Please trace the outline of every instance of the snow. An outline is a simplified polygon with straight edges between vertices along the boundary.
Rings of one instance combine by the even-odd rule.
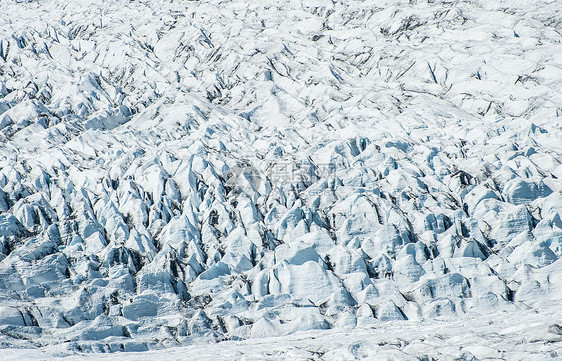
[[[308,1],[100,1],[1,1],[0,38],[0,359],[100,358],[97,352],[130,351],[125,358],[208,359],[226,358],[341,359],[546,359],[559,357],[562,296],[562,117],[561,4],[556,1]]]
[[[340,360],[363,359],[392,360],[479,360],[483,359],[526,360],[555,360],[560,358],[560,349],[555,345],[562,340],[562,327],[556,324],[549,324],[549,318],[558,316],[548,311],[540,314],[523,310],[518,312],[504,311],[461,320],[438,317],[421,323],[417,321],[399,321],[379,322],[366,326],[334,330],[300,331],[287,336],[271,337],[277,330],[270,320],[261,319],[256,323],[265,334],[253,334],[260,337],[242,341],[225,341],[212,345],[207,343],[162,350],[138,352],[144,350],[134,340],[124,344],[111,340],[107,342],[107,351],[130,351],[125,354],[64,354],[59,350],[3,349],[3,359],[7,361],[32,360],[64,360],[83,360],[144,360],[148,358],[155,360],[215,360],[219,359],[286,360]]]

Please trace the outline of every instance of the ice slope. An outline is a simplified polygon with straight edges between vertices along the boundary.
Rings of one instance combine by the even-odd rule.
[[[21,2],[8,0],[0,3],[0,60],[0,346],[82,351],[137,351],[198,343],[287,335],[301,330],[371,328],[399,330],[405,320],[431,328],[437,318],[451,323],[487,319],[500,323],[526,310],[546,319],[543,330],[562,319],[562,164],[562,43],[562,4],[557,1],[307,1],[86,1],[62,2],[51,0]],[[560,341],[543,339],[551,350]]]
[[[493,318],[465,317],[454,320],[401,321],[381,323],[375,327],[360,327],[349,329],[302,331],[285,336],[271,337],[240,341],[226,341],[211,345],[196,345],[153,351],[107,354],[66,354],[64,361],[131,360],[203,361],[228,360],[339,360],[343,361],[360,359],[381,360],[503,360],[540,361],[561,359],[559,344],[562,339],[562,330],[549,325],[545,317],[557,317],[552,309],[539,314],[532,311],[524,311],[506,314],[498,313]],[[51,360],[58,361],[66,353],[55,347],[39,350],[5,349],[3,361]]]

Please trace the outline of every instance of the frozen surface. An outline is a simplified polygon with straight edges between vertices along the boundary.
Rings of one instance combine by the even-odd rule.
[[[230,354],[239,357],[320,357],[308,349],[321,346],[324,359],[375,357],[542,359],[559,357],[562,310],[562,10],[561,1],[129,1],[21,1],[0,1],[0,47],[0,356],[16,357],[93,352],[138,351],[184,346],[189,348],[157,353],[165,358]]]
[[[507,314],[497,313],[492,317],[464,318],[460,320],[429,320],[422,323],[411,321],[387,322],[371,327],[360,327],[352,329],[325,330],[319,331],[302,331],[287,336],[262,338],[243,341],[225,341],[214,345],[202,344],[164,350],[111,354],[70,354],[61,352],[55,348],[40,350],[4,350],[4,361],[48,360],[53,361],[62,361],[62,355],[66,355],[63,361],[131,360],[180,361],[199,360],[203,361],[224,360],[335,360],[347,361],[359,359],[382,360],[476,360],[544,361],[561,359],[559,344],[562,340],[562,328],[550,328],[544,317],[557,317],[549,311],[540,314],[527,311]]]

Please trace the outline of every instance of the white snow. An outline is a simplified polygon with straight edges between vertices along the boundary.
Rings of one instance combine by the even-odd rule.
[[[126,358],[207,359],[227,358],[342,359],[546,359],[560,357],[562,288],[562,4],[558,1],[399,1],[230,1],[4,0],[0,7],[0,104],[0,360],[50,358],[84,352],[146,351]]]
[[[126,345],[133,352],[108,354],[69,354],[58,349],[39,350],[21,349],[3,349],[3,361],[35,360],[64,360],[70,361],[77,360],[163,360],[227,360],[238,359],[261,360],[346,360],[363,359],[386,360],[520,360],[558,360],[561,354],[557,343],[562,342],[562,327],[548,327],[548,318],[560,316],[549,311],[538,314],[532,311],[509,312],[503,311],[490,315],[459,319],[431,319],[422,323],[414,321],[396,321],[372,323],[368,326],[334,330],[300,331],[287,336],[263,337],[242,341],[226,341],[216,344],[203,344],[153,351],[136,352],[139,345],[132,342]],[[112,339],[107,341],[110,347],[120,350],[120,345]]]

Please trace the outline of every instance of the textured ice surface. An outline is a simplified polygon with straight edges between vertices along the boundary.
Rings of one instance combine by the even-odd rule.
[[[385,358],[431,357],[498,358],[555,357],[560,340],[551,325],[562,322],[562,59],[562,6],[559,1],[206,1],[5,1],[1,3],[0,38],[0,348],[45,348],[60,353],[76,351],[135,351],[229,340],[235,351],[265,342],[240,340],[280,335],[272,354],[257,353],[256,357],[276,357],[275,351],[298,341],[291,334],[319,337],[327,343],[360,333],[366,340],[334,344],[332,358],[375,357],[379,343],[397,346]],[[451,334],[460,335],[465,324],[475,338],[439,336],[438,329],[452,327]],[[425,330],[436,339],[408,348]],[[297,347],[295,357],[320,357],[309,354]],[[503,326],[519,328],[503,337]]]
[[[173,361],[196,360],[314,360],[344,361],[361,359],[376,360],[500,360],[540,361],[560,359],[560,350],[558,345],[562,340],[562,326],[550,325],[547,319],[558,315],[547,310],[539,314],[532,311],[497,313],[492,317],[466,317],[454,320],[401,321],[381,323],[374,327],[360,327],[349,329],[303,331],[284,336],[262,338],[242,341],[226,341],[213,345],[201,344],[171,349],[108,355],[93,354],[65,355],[65,361],[129,360],[166,360]],[[3,361],[44,360],[64,360],[58,357],[64,354],[54,347],[46,350],[3,349]],[[132,347],[131,351],[140,351]]]

